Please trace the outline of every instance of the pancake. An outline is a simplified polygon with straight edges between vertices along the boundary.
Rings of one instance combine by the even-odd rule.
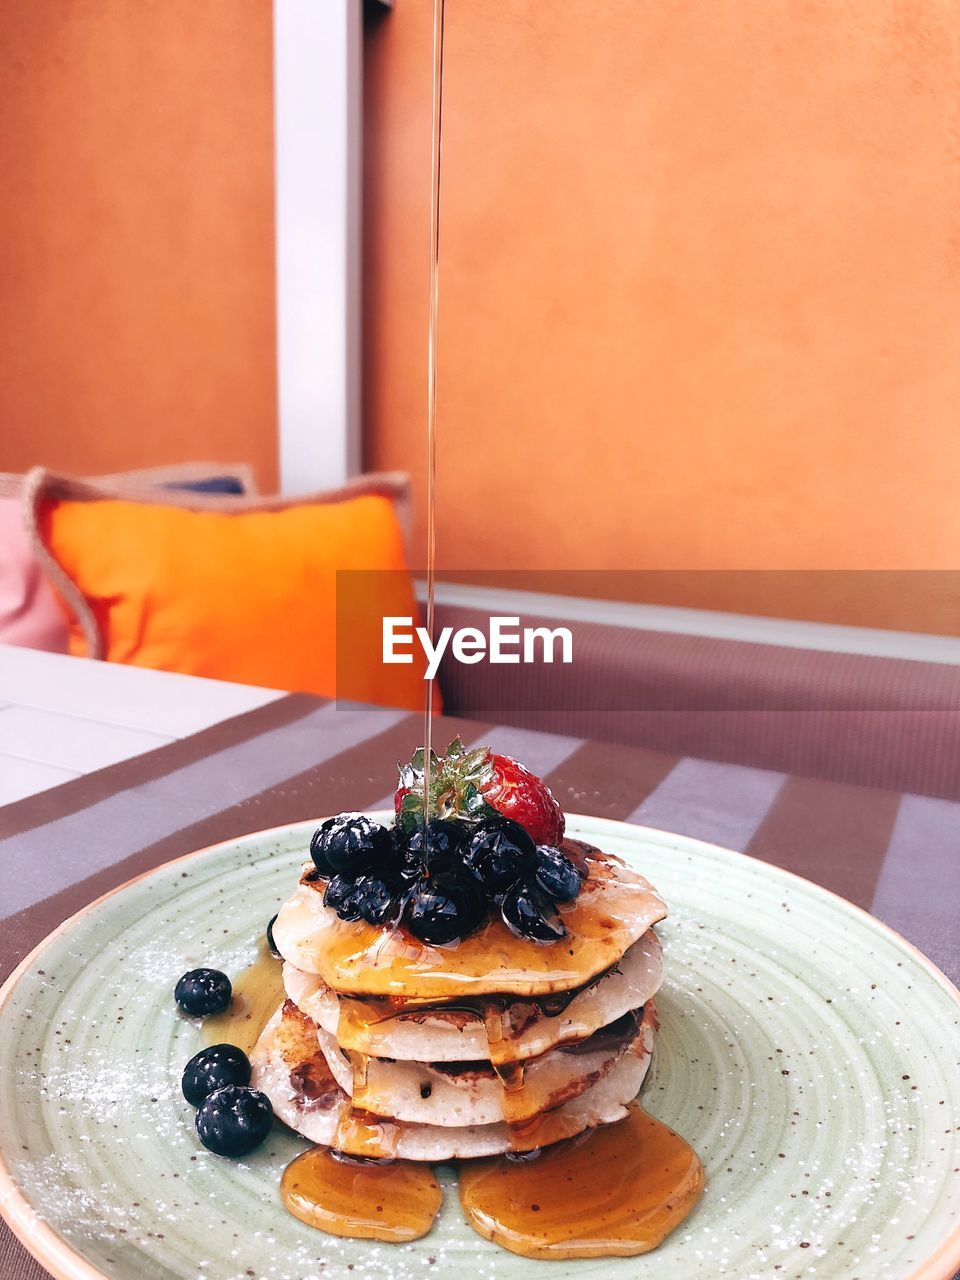
[[[639,1031],[610,1071],[578,1097],[539,1117],[538,1122],[512,1129],[505,1122],[456,1127],[371,1119],[371,1123],[349,1121],[350,1101],[334,1079],[318,1043],[316,1025],[288,1000],[269,1021],[251,1054],[253,1086],[268,1094],[278,1118],[313,1142],[355,1155],[389,1157],[430,1162],[489,1156],[512,1151],[528,1151],[627,1117],[626,1104],[637,1094],[649,1064],[656,1021],[652,1000],[646,1007]]]
[[[285,963],[283,976],[286,995],[344,1049],[375,1057],[432,1062],[469,1061],[492,1058],[497,1062],[520,1061],[542,1055],[558,1045],[583,1040],[632,1009],[641,1007],[659,988],[662,978],[662,947],[652,928],[628,949],[615,967],[576,993],[564,1009],[551,1014],[530,1001],[511,1001],[498,1019],[502,1040],[488,1043],[484,1014],[489,1001],[478,1000],[475,1007],[407,1008],[402,1001],[388,1003],[340,997],[315,974],[308,974]]]
[[[563,849],[583,866],[587,876],[578,898],[557,908],[568,932],[563,941],[542,945],[519,939],[497,918],[456,943],[439,947],[419,942],[403,929],[388,932],[360,921],[346,923],[322,903],[325,882],[311,869],[305,870],[297,890],[281,910],[273,926],[273,936],[281,955],[298,969],[320,976],[328,987],[341,993],[433,1001],[494,993],[513,996],[534,996],[578,988],[617,963],[626,950],[667,914],[664,901],[648,881],[614,857],[577,842],[564,841]]]
[[[318,1040],[332,1074],[343,1091],[365,1112],[411,1123],[455,1127],[490,1124],[506,1121],[519,1125],[578,1096],[608,1074],[638,1034],[639,1023],[631,1012],[574,1047],[554,1049],[529,1063],[519,1071],[511,1068],[509,1079],[518,1087],[506,1087],[489,1062],[432,1063],[362,1058],[356,1074],[351,1060],[328,1031],[318,1028]]]

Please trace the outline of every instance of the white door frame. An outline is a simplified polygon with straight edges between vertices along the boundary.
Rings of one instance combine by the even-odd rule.
[[[360,283],[363,0],[274,0],[275,202],[279,468],[281,492],[294,494],[337,485],[361,468]]]

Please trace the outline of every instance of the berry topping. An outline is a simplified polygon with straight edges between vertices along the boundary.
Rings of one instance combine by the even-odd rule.
[[[522,827],[508,819],[496,819],[482,823],[473,830],[464,848],[463,861],[478,875],[490,897],[494,899],[501,895],[536,863],[537,854],[533,840]]]
[[[534,874],[537,885],[551,898],[556,902],[568,902],[576,898],[580,891],[582,883],[580,872],[571,860],[554,846],[542,845],[536,851],[536,868]]]
[[[557,917],[548,899],[532,885],[521,882],[511,887],[504,896],[501,906],[502,918],[511,931],[524,939],[544,943],[559,941],[567,932]]]
[[[182,1081],[183,1095],[190,1104],[197,1107],[213,1092],[228,1085],[247,1085],[251,1077],[251,1064],[246,1054],[236,1046],[224,1043],[215,1045],[202,1050],[189,1060],[183,1072]]]
[[[174,994],[177,1004],[186,1012],[195,1016],[203,1016],[223,1011],[229,1006],[232,996],[232,988],[230,980],[224,973],[210,968],[199,968],[185,973],[176,984]]]
[[[363,889],[356,882],[342,875],[334,875],[329,881],[325,890],[323,900],[324,905],[335,911],[342,920],[351,921],[360,918]]]
[[[269,951],[275,957],[279,959],[283,958],[275,942],[273,931],[273,927],[279,915],[275,914],[268,923],[266,930],[266,940]]]
[[[369,875],[358,877],[354,887],[359,894],[359,914],[366,922],[373,925],[382,925],[394,922],[399,918],[402,904],[399,893],[382,879],[376,876]]]
[[[411,901],[405,921],[410,932],[421,941],[432,944],[443,944],[464,937],[477,928],[483,918],[485,906],[482,890],[474,877],[462,870],[458,871],[452,867],[426,879]]]
[[[196,1114],[196,1130],[203,1145],[216,1154],[226,1156],[243,1156],[262,1143],[271,1128],[273,1109],[268,1097],[263,1092],[244,1086],[228,1085],[210,1094],[202,1103]]]
[[[388,859],[391,852],[391,841],[389,831],[363,814],[344,813],[323,822],[311,840],[310,852],[317,869],[326,877],[342,873],[353,877]]]
[[[494,753],[487,746],[466,750],[458,738],[449,746],[443,758],[432,757],[428,810],[430,816],[475,821],[499,814],[521,824],[537,844],[559,844],[564,834],[564,815],[545,782],[512,758]],[[422,821],[424,809],[424,757],[422,748],[415,753],[411,763],[400,769],[400,785],[395,795],[395,808],[398,824],[410,833]]]
[[[580,891],[582,876],[574,862],[557,847],[564,833],[564,814],[543,781],[512,759],[482,747],[467,750],[457,738],[441,758],[431,753],[429,794],[425,786],[423,748],[400,770],[400,784],[395,796],[396,824],[388,830],[362,814],[345,813],[326,820],[312,837],[310,851],[319,875],[327,880],[322,901],[344,921],[362,920],[375,927],[390,928],[402,924],[422,942],[441,944],[463,938],[480,926],[490,909],[500,908],[505,922],[520,936],[544,943],[565,937],[565,928],[556,915],[557,904],[572,901]]]

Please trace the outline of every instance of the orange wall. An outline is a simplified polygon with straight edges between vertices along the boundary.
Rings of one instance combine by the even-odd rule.
[[[960,34],[955,7],[940,0],[735,0],[562,0],[447,0],[440,326],[438,555],[447,568],[952,568],[960,562],[960,309],[957,192],[960,175]],[[370,466],[408,466],[423,453],[432,0],[403,0],[368,30],[366,113],[366,433]],[[884,587],[857,605],[793,578],[793,586],[758,585],[761,611],[950,630],[960,627],[957,580],[925,585],[905,618]]]
[[[273,198],[272,5],[266,0],[29,0],[0,6],[0,99],[4,120],[0,193],[0,469],[21,470],[36,462],[86,473],[206,457],[252,461],[263,487],[277,482]]]

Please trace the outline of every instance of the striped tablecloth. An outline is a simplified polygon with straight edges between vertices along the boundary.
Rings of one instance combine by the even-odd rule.
[[[101,894],[168,859],[237,835],[346,809],[383,807],[391,803],[398,760],[406,759],[423,734],[421,718],[392,710],[342,707],[302,695],[290,695],[169,745],[0,808],[0,979],[57,924]],[[930,956],[956,982],[960,975],[960,804],[921,795],[882,791],[556,735],[440,718],[435,731],[441,745],[456,735],[516,756],[545,777],[565,810],[650,825],[731,847],[808,877],[880,916]],[[46,1275],[3,1226],[0,1230],[0,1276],[5,1280],[42,1280]]]

